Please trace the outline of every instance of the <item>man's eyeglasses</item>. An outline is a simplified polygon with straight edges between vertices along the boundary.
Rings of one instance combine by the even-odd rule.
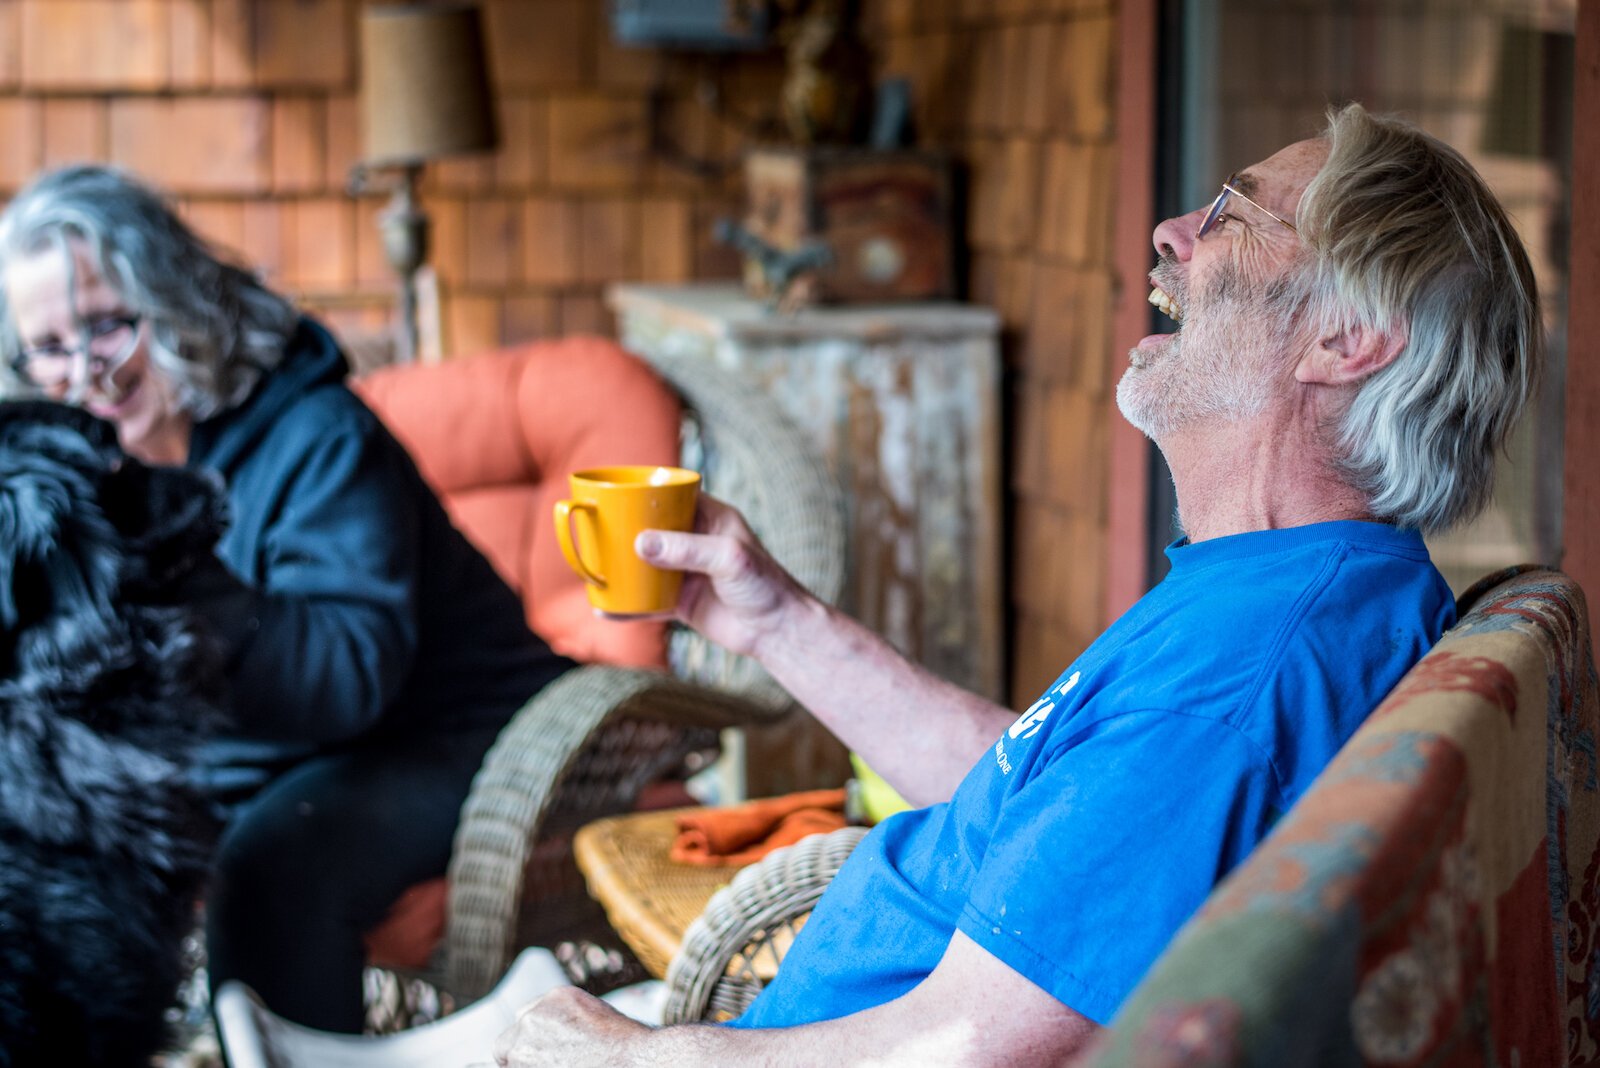
[[[74,345],[54,341],[24,350],[15,357],[12,365],[17,374],[41,390],[55,390],[70,383],[80,355],[87,359],[90,381],[102,380],[113,373],[133,355],[140,337],[141,317],[134,315],[116,315],[99,319],[86,325],[86,340]]]
[[[1224,216],[1226,207],[1231,196],[1238,196],[1293,232],[1298,233],[1294,225],[1253,200],[1234,185],[1239,175],[1235,172],[1228,177],[1197,229],[1195,236],[1196,240],[1204,238]]]

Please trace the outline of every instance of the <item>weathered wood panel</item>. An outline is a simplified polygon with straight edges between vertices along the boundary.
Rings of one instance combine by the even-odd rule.
[[[618,286],[610,292],[623,343],[643,355],[690,354],[739,369],[775,398],[817,446],[846,493],[849,561],[842,608],[942,677],[998,701],[1005,701],[998,320],[992,311],[952,303],[808,310],[794,317],[777,317],[730,285],[678,287]]]

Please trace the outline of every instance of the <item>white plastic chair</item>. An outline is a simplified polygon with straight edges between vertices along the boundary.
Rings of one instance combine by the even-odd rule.
[[[300,1026],[275,1015],[243,982],[228,981],[218,990],[214,1004],[221,1043],[232,1068],[469,1068],[492,1065],[492,1045],[500,1033],[514,1022],[518,1011],[543,993],[570,982],[558,961],[547,949],[528,948],[519,955],[508,972],[485,997],[440,1020],[389,1036],[361,1036],[331,1033]]]

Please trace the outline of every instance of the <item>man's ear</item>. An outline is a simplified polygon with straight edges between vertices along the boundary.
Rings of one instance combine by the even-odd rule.
[[[1357,383],[1386,367],[1395,360],[1408,342],[1408,333],[1403,324],[1395,323],[1382,329],[1364,325],[1356,325],[1322,336],[1296,367],[1295,378],[1302,383],[1340,386]]]

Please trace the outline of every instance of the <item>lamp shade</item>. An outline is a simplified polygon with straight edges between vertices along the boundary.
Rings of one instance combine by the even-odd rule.
[[[418,163],[445,155],[493,150],[497,141],[479,12],[475,6],[414,4],[370,7],[363,14],[361,33],[362,57],[361,104],[364,163],[370,166]]]

